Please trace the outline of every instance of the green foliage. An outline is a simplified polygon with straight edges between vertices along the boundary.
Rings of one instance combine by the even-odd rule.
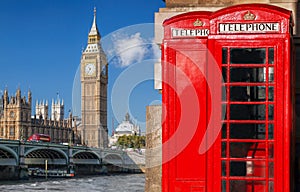
[[[145,136],[129,135],[122,135],[124,136],[120,136],[117,141],[117,146],[120,146],[122,148],[132,148],[137,149],[144,148],[145,146],[145,138],[146,140]]]

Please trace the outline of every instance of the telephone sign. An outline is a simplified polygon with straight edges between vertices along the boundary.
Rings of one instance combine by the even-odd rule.
[[[264,32],[279,32],[279,23],[220,23],[219,26],[219,32],[222,33],[242,33],[255,32],[259,33]]]

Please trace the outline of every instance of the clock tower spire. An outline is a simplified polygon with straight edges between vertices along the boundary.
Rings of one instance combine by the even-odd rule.
[[[82,143],[83,143],[91,147],[106,148],[108,144],[107,116],[107,97],[108,69],[108,65],[106,57],[101,45],[101,37],[97,27],[96,20],[96,8],[94,8],[94,16],[92,26],[88,35],[88,43],[86,47],[82,53],[81,62],[81,117],[82,121],[81,132]]]
[[[98,42],[96,41],[100,41],[100,37],[101,37],[97,27],[96,20],[96,7],[94,7],[94,16],[93,23],[88,36],[88,41],[89,45],[90,43],[92,44]]]

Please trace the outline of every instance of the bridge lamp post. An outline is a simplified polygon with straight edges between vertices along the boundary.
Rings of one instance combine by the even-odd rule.
[[[24,140],[23,133],[24,129],[23,128],[23,124],[20,129],[20,141],[23,141]]]
[[[77,128],[74,116],[72,119],[71,128],[71,134],[72,134],[71,136],[72,138],[71,137],[72,141],[73,145],[75,142],[75,132],[74,128]],[[73,124],[74,122],[74,126],[73,128]],[[77,133],[77,130],[76,131]]]

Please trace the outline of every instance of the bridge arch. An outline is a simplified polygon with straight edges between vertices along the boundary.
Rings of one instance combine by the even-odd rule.
[[[4,145],[0,145],[0,157],[1,165],[18,165],[19,159],[19,157],[17,153],[12,149],[11,148]],[[14,158],[14,162],[13,160]]]
[[[102,159],[101,159],[100,155],[95,152],[91,151],[87,151],[82,150],[75,152],[73,155],[73,160],[75,164],[99,164],[97,165],[101,164]]]
[[[122,156],[118,154],[114,154],[115,153],[111,154],[105,154],[103,158],[103,162],[106,163],[114,165],[122,165],[124,164],[124,160]]]
[[[95,157],[99,159],[99,160],[101,159],[100,155],[95,152],[91,151],[87,151],[81,150],[79,151],[78,151],[73,154],[73,158],[76,157],[83,157],[84,159],[84,155],[86,157]]]
[[[41,147],[37,147],[35,148],[29,149],[29,150],[25,152],[24,157],[25,155],[25,161],[28,160],[31,163],[28,164],[35,164],[35,163],[39,164],[43,164],[44,161],[43,160],[47,159],[52,160],[48,162],[51,164],[67,164],[69,159],[67,154],[62,150],[57,148],[49,148]],[[40,159],[40,160],[33,161],[35,160],[29,160],[27,159]]]

